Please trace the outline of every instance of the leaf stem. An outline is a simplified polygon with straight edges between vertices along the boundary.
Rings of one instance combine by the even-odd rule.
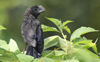
[[[45,56],[43,59],[43,60],[48,56],[52,54],[54,52],[62,48],[68,47],[66,46],[63,47],[55,48],[54,51],[53,51]]]
[[[64,39],[66,40],[67,37],[68,36],[63,34],[63,29],[61,32],[61,33]]]
[[[95,45],[97,43],[98,39],[98,37],[95,42]]]

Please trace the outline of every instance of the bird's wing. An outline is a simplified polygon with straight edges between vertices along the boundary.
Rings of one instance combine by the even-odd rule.
[[[21,27],[21,31],[23,38],[24,36],[24,29],[25,23],[23,22]]]
[[[39,55],[40,55],[41,57],[42,53],[44,47],[44,44],[43,33],[42,29],[40,24],[39,24],[37,32],[37,47],[36,47],[38,50]]]
[[[38,43],[42,43],[44,41],[43,38],[43,32],[41,26],[41,25],[38,26],[37,35],[37,39]]]

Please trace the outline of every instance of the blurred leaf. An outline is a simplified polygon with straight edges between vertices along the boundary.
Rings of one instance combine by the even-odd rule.
[[[99,30],[96,30],[90,27],[83,27],[79,28],[73,32],[71,36],[70,41],[72,41],[76,38],[77,38],[86,33],[93,32],[97,32]]]
[[[62,50],[63,49],[65,51],[67,51],[67,47],[66,49],[67,45],[65,42],[66,42],[66,41],[60,37],[58,37],[59,41],[57,45],[59,48],[60,46]]]
[[[52,37],[45,38],[44,41],[44,50],[53,46],[57,44],[58,42],[58,36],[50,36]]]
[[[78,44],[78,45],[82,45],[85,44],[84,46],[82,46],[82,48],[89,48],[92,47],[93,50],[97,53],[97,48],[95,43],[92,43],[92,40],[83,40],[82,38],[78,38],[77,40],[74,40],[73,45],[77,45]],[[80,48],[81,48],[81,47]]]
[[[63,27],[67,24],[72,22],[74,21],[68,20],[64,22],[63,23]]]
[[[100,60],[99,56],[98,56],[95,54],[86,49],[77,49],[73,51],[75,52],[73,56],[75,56],[75,59],[79,60],[81,62],[100,62]],[[83,58],[84,58],[84,59],[83,60]]]
[[[3,40],[0,40],[0,45],[5,44],[7,44],[7,42]]]
[[[100,53],[98,53],[99,54],[100,56]]]
[[[9,50],[9,46],[6,41],[2,40],[0,40],[0,48],[2,48],[6,50]]]
[[[56,57],[55,52],[52,51],[55,51],[53,50],[45,50],[44,52],[43,50],[42,57],[46,57],[45,56],[48,55],[47,57],[50,58],[58,60],[59,60],[63,59],[61,57],[63,56],[59,55],[61,56],[57,56]],[[50,53],[52,52],[54,52],[52,54],[50,54]],[[49,54],[51,55],[49,55],[48,54]]]
[[[45,17],[52,22],[58,27],[60,31],[62,30],[63,26],[60,20],[53,18],[49,18]]]
[[[92,43],[92,40],[84,40],[77,42],[72,45],[81,44],[87,44]]]
[[[86,46],[83,46],[87,48],[91,47],[92,47],[92,48],[97,54],[97,48],[95,43],[89,43],[91,44],[87,44]]]
[[[48,54],[52,52],[53,51],[55,50],[44,50],[43,53],[43,57]],[[53,55],[54,55],[54,53],[50,54]]]
[[[57,20],[59,19],[51,18],[49,18],[45,17],[52,22],[58,27],[61,23],[61,21]]]
[[[59,56],[64,54],[66,52],[62,51],[59,50],[54,52],[55,54],[55,56]]]
[[[84,38],[80,37],[78,38],[76,38],[73,42],[73,44],[80,41],[87,40],[87,39],[83,37]]]
[[[63,47],[60,49],[64,49],[62,50],[66,51],[66,46],[67,46],[65,42],[67,42],[65,40],[60,37],[56,35],[54,36],[52,36],[44,39],[44,50],[53,46]]]
[[[88,48],[92,47],[92,48],[97,54],[97,48],[95,43],[90,43],[85,45],[81,48],[89,49]]]
[[[79,60],[75,59],[69,59],[71,60],[60,61],[63,62],[79,62]]]
[[[0,61],[7,61],[14,62],[18,62],[18,59],[14,53],[7,51],[1,48],[0,49]]]
[[[0,25],[0,30],[5,30],[6,28]]]
[[[97,48],[95,42],[92,47],[92,48],[97,54]]]
[[[44,32],[50,31],[54,31],[58,32],[58,30],[56,28],[47,26],[42,24],[43,33]]]
[[[22,54],[18,54],[17,56],[20,61],[21,62],[32,62],[34,58],[34,57],[27,55]]]
[[[77,49],[85,47],[83,46],[85,45],[81,45],[77,44],[79,45],[74,45],[74,48],[78,48]]]
[[[21,53],[18,47],[16,42],[12,39],[11,38],[9,43],[10,49],[10,51],[14,52],[16,54]]]
[[[60,23],[58,25],[59,30],[62,31],[63,27],[63,25],[60,19],[59,21]]]
[[[66,26],[64,28],[70,35],[71,33],[70,29]]]
[[[39,59],[36,59],[32,62],[55,62],[53,59],[49,58],[45,58],[45,60],[43,57]]]

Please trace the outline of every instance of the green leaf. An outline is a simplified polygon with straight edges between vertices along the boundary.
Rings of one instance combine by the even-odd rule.
[[[45,58],[45,60],[43,57],[39,59],[36,59],[32,62],[55,62],[53,59],[49,58]]]
[[[97,48],[95,42],[92,47],[92,48],[97,54]]]
[[[2,48],[6,50],[9,50],[9,46],[6,41],[2,40],[0,40],[0,48]]]
[[[100,55],[100,53],[97,54]]]
[[[74,21],[68,20],[64,22],[63,23],[63,27],[67,24],[72,22]]]
[[[45,50],[44,52],[43,50],[42,57],[46,57],[45,56],[48,55],[47,57],[50,58],[58,60],[61,60],[62,58],[61,59],[62,55],[61,57],[62,52],[61,54],[59,53],[57,57],[56,55],[58,54],[53,51],[55,50]],[[49,53],[53,52],[52,54]],[[48,53],[49,54],[50,54],[49,56]]]
[[[75,52],[73,56],[75,56],[75,59],[79,60],[81,62],[100,62],[100,60],[99,56],[98,56],[90,51],[86,49],[77,49],[73,51]],[[83,60],[83,58],[84,58],[84,59]]]
[[[66,46],[67,47],[66,41],[60,37],[58,37],[59,41],[57,45],[59,48],[60,46],[62,50],[63,49],[64,51],[68,51],[67,50]]]
[[[53,46],[57,44],[58,42],[58,36],[50,36],[52,37],[45,38],[44,41],[44,50]]]
[[[73,41],[73,44],[80,41],[87,40],[84,36],[83,38],[81,37],[77,38]]]
[[[60,61],[63,62],[79,62],[79,60],[75,59],[69,59],[71,60]]]
[[[96,30],[90,27],[83,27],[79,28],[73,32],[71,36],[70,41],[73,41],[74,39],[79,37],[84,34],[91,32],[97,32],[99,30]]]
[[[18,47],[16,42],[12,39],[11,38],[9,43],[10,49],[10,51],[14,52],[16,54],[21,53]]]
[[[45,17],[52,22],[58,27],[61,23],[61,21],[57,20],[59,19],[51,18],[49,18]]]
[[[38,58],[33,61],[34,62],[56,62],[50,58],[46,58],[44,59],[43,57],[39,59]]]
[[[77,44],[79,45],[74,45],[74,48],[78,48],[77,49],[85,47],[84,46],[85,45],[81,45]],[[86,49],[87,48],[85,48],[85,49]]]
[[[43,57],[47,55],[53,51],[55,50],[44,50],[42,54],[42,58]],[[54,56],[56,54],[53,53],[49,55],[50,57],[50,55]]]
[[[95,43],[91,43],[86,45],[82,48],[88,48],[92,47],[92,48],[97,54],[97,48]]]
[[[18,54],[17,56],[20,61],[21,62],[32,62],[34,58],[34,57],[27,55],[22,54]]]
[[[77,42],[72,45],[81,44],[88,44],[92,43],[92,40],[84,40]]]
[[[79,39],[81,40],[77,39],[80,41],[74,40],[73,45],[78,45],[76,44],[81,45],[82,43],[83,47],[82,45],[82,48],[88,48],[92,47],[92,48],[97,54],[97,48],[95,43],[92,43],[92,40],[87,40]],[[84,43],[86,45],[83,45]],[[75,42],[76,41],[78,42]],[[80,46],[80,48],[81,48],[81,47]]]
[[[58,27],[60,31],[62,30],[63,26],[60,20],[53,18],[49,18],[45,17],[52,22]]]
[[[50,58],[46,58],[42,61],[47,62],[56,62],[52,59]],[[39,59],[42,60],[44,58]]]
[[[6,28],[0,25],[0,30],[5,30]]]
[[[87,49],[91,47],[92,47],[92,48],[97,54],[97,49],[96,44],[91,42],[92,43],[89,43],[85,45],[84,45],[81,47]]]
[[[54,36],[52,36],[44,39],[44,50],[53,46],[63,47],[62,48],[65,52],[66,50],[66,45],[67,47],[66,42],[66,41],[60,37],[56,35]]]
[[[5,50],[1,48],[0,49],[0,61],[3,61],[1,62],[5,61],[14,62],[18,62],[19,61],[15,54],[11,52]]]
[[[55,31],[58,32],[58,30],[56,28],[47,26],[42,24],[41,27],[42,25],[43,32],[51,31]]]
[[[71,33],[70,29],[66,26],[64,28],[70,35]]]
[[[50,58],[46,58],[42,61],[47,62],[56,62],[52,59]],[[42,57],[41,60],[43,59]]]
[[[64,54],[66,52],[62,51],[59,50],[54,52],[55,54],[55,56],[59,56]]]

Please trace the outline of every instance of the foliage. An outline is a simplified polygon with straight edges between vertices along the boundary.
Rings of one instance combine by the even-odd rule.
[[[90,27],[81,27],[75,30],[72,34],[71,33],[70,27],[69,29],[67,25],[67,24],[72,22],[74,21],[68,20],[64,22],[60,22],[62,21],[54,18],[46,18],[49,20],[54,23],[57,27],[58,28],[47,26],[42,24],[42,26],[43,32],[54,31],[60,33],[63,37],[63,38],[58,35],[51,36],[44,39],[44,49],[42,57],[38,59],[35,59],[31,56],[23,54],[19,49],[16,43],[13,39],[10,39],[10,41],[7,45],[6,41],[2,40],[0,40],[0,61],[5,62],[100,62],[100,57],[97,55],[95,55],[98,54],[96,45],[97,39],[94,44],[92,41],[94,40],[91,40],[81,36],[81,35],[91,32],[96,32],[99,30],[96,30]],[[71,40],[66,40],[67,38],[67,34],[66,36],[63,32],[64,29],[67,32],[72,35],[71,36],[70,39]],[[57,46],[59,48],[54,48],[54,50],[49,50],[47,49],[53,46]],[[91,52],[89,49],[88,51],[88,48],[92,48],[93,49],[96,54],[92,53],[94,52]],[[1,31],[2,29],[6,29],[3,27],[4,28],[0,27]]]
[[[6,28],[0,25],[0,30],[2,30],[6,29]]]

